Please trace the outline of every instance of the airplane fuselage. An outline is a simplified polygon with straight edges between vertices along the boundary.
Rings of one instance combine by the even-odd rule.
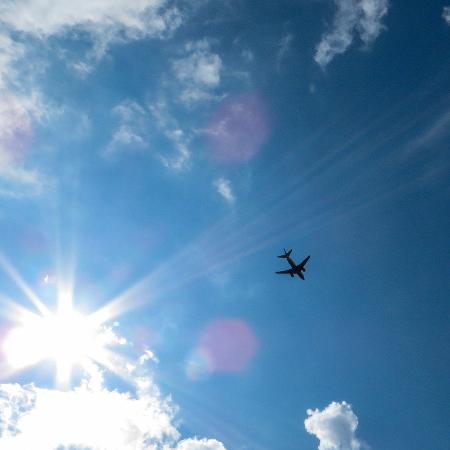
[[[301,278],[303,278],[302,276],[302,272],[306,271],[305,270],[304,268],[298,268],[297,265],[293,259],[289,256],[286,258],[291,267],[297,275]]]
[[[293,259],[289,256],[288,255],[287,260],[288,262],[293,269],[295,269],[297,265]]]

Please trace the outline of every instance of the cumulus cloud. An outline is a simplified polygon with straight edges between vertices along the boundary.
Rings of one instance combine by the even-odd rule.
[[[67,391],[40,388],[33,384],[22,385],[14,383],[0,385],[0,450],[21,450],[25,449],[42,450],[65,449],[106,450],[225,450],[223,444],[213,439],[190,438],[179,441],[181,435],[174,424],[178,408],[169,397],[163,397],[144,365],[150,353],[146,352],[135,364],[120,358],[114,362],[116,372],[124,377],[131,388],[126,393],[108,389],[105,385],[103,373],[97,365],[93,363],[80,385]]]
[[[209,99],[214,98],[213,90],[219,86],[221,77],[222,61],[219,55],[211,51],[211,43],[206,39],[188,43],[185,47],[185,56],[173,61],[173,68],[175,76],[181,83],[183,87],[180,98],[186,104],[190,104]]]
[[[140,393],[135,399],[127,393],[121,393],[104,389],[94,390],[85,386],[66,392],[38,388],[33,385],[19,386],[21,385],[0,385],[2,434],[0,438],[0,450],[22,450],[28,448],[43,450],[77,447],[93,449],[124,450],[145,450],[157,443],[169,441],[178,438],[178,433],[171,423],[174,411],[171,405],[152,393]]]
[[[358,419],[352,410],[351,406],[344,401],[340,403],[333,402],[321,411],[317,409],[313,410],[307,409],[308,418],[304,422],[305,428],[307,432],[316,436],[319,440],[319,450],[359,450],[363,447],[360,441],[356,438],[355,434],[358,424]]]
[[[199,439],[193,438],[195,439],[187,439],[182,441],[177,444],[176,450],[226,450],[222,443],[216,440],[212,439]]]
[[[235,201],[235,197],[232,189],[230,180],[220,177],[222,178],[216,179],[213,183],[213,184],[217,191],[227,202],[231,204]]]
[[[443,9],[443,11],[442,16],[449,26],[450,24],[450,6],[445,6]]]
[[[325,33],[317,47],[314,59],[322,68],[326,67],[336,55],[344,53],[352,43],[355,34],[358,34],[362,41],[367,46],[374,42],[384,28],[382,20],[387,13],[389,5],[388,0],[334,0],[336,4],[337,10],[333,20],[333,24],[332,29]]]

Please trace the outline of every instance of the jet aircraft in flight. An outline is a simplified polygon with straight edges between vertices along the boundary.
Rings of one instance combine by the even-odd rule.
[[[284,248],[284,254],[277,257],[287,259],[288,263],[290,264],[291,268],[283,271],[279,271],[275,273],[280,274],[289,274],[292,278],[296,274],[303,280],[305,279],[303,273],[304,272],[306,271],[305,266],[309,259],[310,259],[310,255],[305,258],[301,263],[297,265],[294,260],[290,257],[292,250],[292,249],[287,252]]]

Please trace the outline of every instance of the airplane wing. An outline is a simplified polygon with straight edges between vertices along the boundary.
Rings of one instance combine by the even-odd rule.
[[[299,269],[304,267],[310,258],[310,255],[308,256],[298,265],[295,267]]]
[[[289,269],[287,270],[274,272],[277,274],[290,274],[290,276],[293,272],[292,269]]]

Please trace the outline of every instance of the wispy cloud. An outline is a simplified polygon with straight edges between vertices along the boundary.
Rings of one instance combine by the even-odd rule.
[[[75,3],[68,0],[61,0],[57,2],[43,2],[39,0],[28,0],[25,5],[23,1],[14,0],[1,3],[0,8],[0,14],[3,23],[18,31],[28,32],[40,36],[46,36],[54,34],[65,33],[70,28],[81,27],[92,33],[101,34],[112,30],[125,33],[129,38],[133,38],[152,35],[158,35],[178,25],[180,20],[178,11],[172,7],[168,7],[168,2],[164,0],[142,0],[131,3],[125,0],[105,0],[98,2],[93,2],[89,0],[81,0]]]
[[[175,152],[171,154],[159,146],[153,148],[154,154],[162,163],[167,168],[174,171],[180,171],[189,168],[191,153],[189,149],[190,140],[189,133],[182,129],[176,118],[170,112],[169,104],[163,99],[143,105],[131,100],[126,100],[115,106],[112,110],[112,115],[118,119],[117,127],[113,131],[109,142],[102,152],[103,156],[109,158],[124,152],[134,152],[150,149],[153,137],[162,138],[168,141]],[[149,130],[153,130],[154,137]]]
[[[30,0],[26,2],[12,0],[0,3],[0,16],[4,25],[12,30],[27,33],[41,38],[79,30],[88,33],[95,39],[98,50],[105,49],[109,42],[140,39],[150,37],[161,37],[177,28],[182,22],[182,15],[176,7],[170,6],[167,0],[142,0],[135,2],[130,2],[126,0],[106,0],[94,2],[90,0],[81,0],[75,3],[69,0],[63,0],[56,2],[43,2],[39,0]]]
[[[174,148],[176,152],[175,155],[169,156],[165,154],[160,154],[160,158],[163,164],[168,168],[172,170],[178,171],[187,169],[189,166],[191,155],[189,148],[190,138],[185,130],[183,130],[175,117],[170,112],[168,103],[163,98],[153,103],[149,104],[149,109],[155,121],[155,124],[159,131],[167,138]]]
[[[213,183],[213,184],[217,191],[227,202],[231,204],[234,203],[235,199],[230,180],[221,177],[221,178],[216,179]]]
[[[448,149],[449,145],[439,145],[445,142],[450,133],[450,111],[445,111],[438,116],[425,128],[421,130],[419,134],[406,144],[403,150],[400,154],[402,159],[413,156],[419,151],[426,149],[438,148]]]
[[[317,409],[313,410],[307,409],[308,418],[304,422],[306,431],[311,434],[315,435],[319,440],[319,450],[360,450],[364,445],[357,439],[355,434],[358,424],[358,419],[352,410],[351,406],[344,401],[340,403],[333,402],[321,411]]]
[[[13,0],[6,2],[0,2],[0,14],[4,36],[0,38],[1,49],[10,48],[14,45],[16,50],[25,43],[44,42],[50,37],[55,38],[83,39],[91,45],[84,55],[77,55],[74,62],[64,50],[60,55],[66,60],[68,67],[73,69],[81,78],[87,77],[94,69],[99,60],[103,58],[112,44],[151,38],[165,39],[185,21],[182,12],[168,0],[142,0],[131,2],[124,0],[104,0],[100,1],[82,0],[75,2],[64,0],[53,2],[38,0],[29,0],[25,2],[18,0]],[[5,77],[5,58],[11,59],[11,55],[5,54],[4,50],[0,50],[0,76]],[[19,36],[22,43],[14,42],[12,35],[15,39]],[[5,46],[6,38],[11,42]],[[11,73],[8,78],[14,78]]]
[[[0,33],[0,90],[6,88],[9,83],[17,76],[17,70],[13,65],[25,54],[25,49],[24,45],[15,41],[6,33]]]
[[[443,9],[442,16],[449,26],[450,24],[450,6],[445,6]]]
[[[48,180],[35,168],[29,166],[29,153],[33,142],[34,126],[37,122],[45,119],[49,113],[48,107],[44,105],[38,94],[32,92],[28,98],[3,92],[0,96],[0,195],[12,197],[18,197],[33,196],[41,193]]]
[[[112,113],[119,121],[117,128],[113,131],[111,139],[103,151],[103,156],[107,157],[111,157],[118,154],[123,151],[141,151],[148,148],[146,131],[149,118],[148,113],[136,102],[130,100],[126,100],[112,108]]]
[[[337,10],[333,20],[333,28],[323,35],[321,40],[316,49],[314,60],[324,69],[332,60],[337,55],[345,52],[352,43],[355,34],[359,34],[362,41],[367,46],[374,42],[384,28],[382,20],[387,13],[389,5],[388,0],[334,0],[336,4]]]
[[[447,111],[442,114],[419,136],[416,139],[411,146],[414,148],[426,147],[433,144],[446,137],[450,134],[450,111]]]
[[[173,69],[175,76],[181,84],[182,88],[180,96],[181,101],[188,105],[201,101],[212,99],[218,97],[214,93],[214,89],[219,86],[221,79],[222,60],[219,55],[211,51],[211,42],[205,38],[200,41],[186,43],[184,51],[185,55],[173,61]]]
[[[246,63],[250,63],[254,61],[254,55],[252,51],[248,49],[244,49],[243,51],[242,49],[241,55],[244,60]]]
[[[279,47],[276,60],[277,60],[277,70],[279,73],[281,69],[281,65],[283,60],[289,51],[294,38],[294,35],[291,33],[286,33],[282,38],[279,43],[278,46]]]

